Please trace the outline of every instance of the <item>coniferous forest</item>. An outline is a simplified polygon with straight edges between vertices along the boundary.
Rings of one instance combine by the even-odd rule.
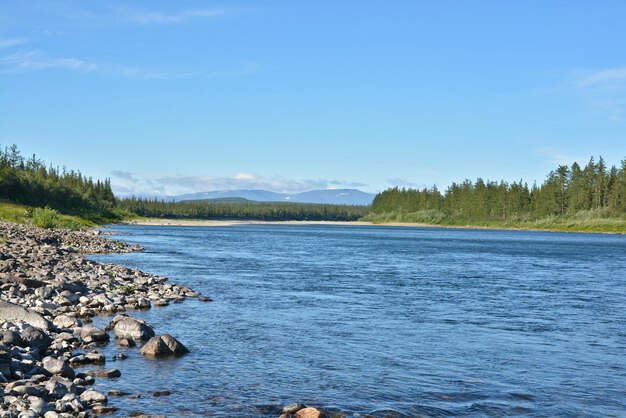
[[[411,222],[433,224],[532,228],[591,231],[626,232],[626,159],[618,166],[608,167],[601,156],[597,161],[592,157],[584,166],[574,163],[570,166],[560,165],[540,184],[529,185],[522,181],[508,183],[504,181],[466,180],[460,183],[454,183],[442,192],[435,186],[419,190],[392,188],[379,193],[370,206],[289,203],[285,202],[222,201],[194,201],[172,202],[155,199],[127,198],[119,199],[114,196],[109,179],[95,180],[77,171],[48,166],[34,155],[28,158],[22,156],[16,145],[0,149],[0,202],[18,204],[34,208],[49,208],[64,214],[75,215],[98,222],[121,220],[130,216],[181,219],[206,219],[344,221],[366,220],[378,223],[393,222]]]
[[[87,177],[76,171],[56,168],[52,166],[46,167],[45,163],[34,155],[29,158],[24,158],[16,145],[4,148],[0,147],[0,200],[35,207],[48,207],[66,213],[79,215],[92,214],[106,214],[112,211],[117,205],[117,201],[112,191],[109,179],[102,181]]]
[[[626,214],[626,160],[622,161],[620,167],[608,167],[601,156],[597,161],[592,157],[584,167],[575,162],[571,166],[561,165],[550,172],[543,184],[530,186],[522,181],[512,183],[487,181],[480,178],[473,182],[467,179],[461,183],[454,183],[442,193],[435,187],[420,190],[392,188],[376,195],[366,219],[381,222],[397,221],[404,222],[419,222],[439,224],[477,224],[482,225],[495,224],[533,226],[527,223],[548,224],[558,221],[571,224],[597,223],[598,219],[622,219]]]
[[[123,208],[140,216],[177,219],[223,219],[279,221],[289,220],[302,221],[356,221],[368,214],[369,206],[346,205],[314,204],[279,202],[263,202],[247,201],[235,202],[205,201],[201,200],[176,202],[166,202],[155,199],[139,199],[131,198],[121,200],[119,204]]]

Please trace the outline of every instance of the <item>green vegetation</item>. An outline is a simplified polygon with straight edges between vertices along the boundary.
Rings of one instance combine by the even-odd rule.
[[[117,286],[113,289],[116,293],[125,295],[129,295],[135,293],[136,289],[137,288],[133,285],[128,284],[124,285],[121,285]]]
[[[626,232],[626,160],[623,160],[620,167],[607,168],[601,156],[597,163],[592,158],[583,169],[576,162],[570,167],[562,165],[548,175],[543,184],[530,187],[524,182],[513,183],[484,181],[480,178],[473,182],[466,180],[460,184],[453,183],[443,194],[435,187],[420,190],[392,188],[377,195],[365,220],[378,223],[393,222],[410,222],[450,226],[468,226],[598,232]]]
[[[357,220],[367,214],[367,207],[356,206],[253,202],[245,199],[222,199],[202,201],[170,202],[134,198],[118,200],[113,194],[109,180],[100,181],[84,176],[80,172],[48,167],[34,155],[24,160],[16,145],[0,150],[0,218],[16,222],[28,222],[45,228],[64,227],[75,229],[98,224],[117,222],[138,216],[164,218],[279,220],[309,220],[342,221]]]
[[[0,220],[4,220],[19,223],[31,223],[37,226],[47,228],[66,228],[76,230],[98,225],[92,221],[77,216],[65,215],[48,208],[35,208],[22,205],[7,203],[0,203]]]
[[[368,207],[364,206],[290,203],[276,202],[257,202],[246,200],[233,202],[228,200],[217,201],[213,200],[206,200],[175,202],[167,202],[156,200],[130,198],[121,200],[119,204],[120,208],[143,217],[181,219],[222,219],[278,221],[282,220],[335,221],[354,221],[360,219],[368,213]]]
[[[608,168],[601,157],[597,162],[592,158],[584,168],[575,163],[570,167],[562,165],[550,173],[541,185],[534,184],[530,187],[521,181],[512,183],[485,181],[480,178],[474,182],[467,180],[459,184],[453,183],[443,194],[435,187],[420,190],[392,188],[377,195],[371,207],[346,205],[304,204],[284,202],[258,202],[234,198],[176,202],[133,198],[118,200],[113,194],[109,180],[101,181],[86,177],[79,172],[45,166],[35,155],[25,160],[15,145],[0,150],[0,219],[23,223],[27,222],[45,228],[61,227],[75,229],[124,220],[139,216],[151,218],[194,219],[346,221],[366,220],[376,223],[407,222],[446,226],[512,228],[596,232],[626,232],[626,160],[622,161],[620,167]]]
[[[0,214],[4,213],[4,219],[22,220],[29,219],[34,223],[47,227],[53,227],[66,225],[75,227],[87,224],[109,222],[121,219],[125,214],[117,211],[117,201],[112,192],[109,180],[101,181],[86,177],[77,171],[48,167],[34,155],[27,160],[22,156],[16,145],[0,149],[0,200],[3,204]],[[36,209],[27,214],[15,213],[14,209],[5,203],[29,206]],[[72,218],[61,216],[61,214],[74,216]]]

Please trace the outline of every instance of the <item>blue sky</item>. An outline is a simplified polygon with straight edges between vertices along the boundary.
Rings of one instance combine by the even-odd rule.
[[[626,157],[626,4],[622,1],[393,1],[111,1],[107,2],[10,0],[0,4],[0,144],[16,143],[27,154],[36,153],[49,162],[77,169],[95,177],[110,177],[118,193],[172,194],[220,189],[257,188],[291,192],[319,188],[355,187],[369,192],[393,186],[447,185],[468,178],[540,181],[559,163],[586,162],[591,155],[601,155],[612,165]]]

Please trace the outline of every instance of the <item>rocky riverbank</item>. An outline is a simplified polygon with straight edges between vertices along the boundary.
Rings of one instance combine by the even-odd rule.
[[[46,230],[7,222],[0,222],[0,393],[4,401],[0,405],[0,417],[83,417],[108,413],[115,411],[114,401],[110,406],[107,395],[115,397],[118,393],[102,394],[91,388],[96,378],[120,377],[123,373],[116,369],[103,369],[89,373],[80,372],[79,366],[87,364],[106,364],[107,360],[98,348],[114,337],[120,344],[129,346],[142,345],[141,354],[148,356],[180,355],[188,351],[184,345],[168,334],[157,336],[151,326],[140,320],[127,316],[124,312],[181,302],[188,298],[198,298],[203,301],[211,300],[183,286],[168,283],[166,278],[111,264],[85,260],[83,253],[123,253],[142,250],[139,246],[113,241],[98,235],[97,231]],[[90,324],[92,316],[118,314],[104,330]]]

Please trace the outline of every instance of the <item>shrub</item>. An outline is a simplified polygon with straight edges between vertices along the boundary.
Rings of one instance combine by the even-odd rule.
[[[55,210],[45,207],[47,208],[33,208],[30,214],[32,224],[38,227],[44,228],[48,229],[57,227],[59,224],[59,213]]]

